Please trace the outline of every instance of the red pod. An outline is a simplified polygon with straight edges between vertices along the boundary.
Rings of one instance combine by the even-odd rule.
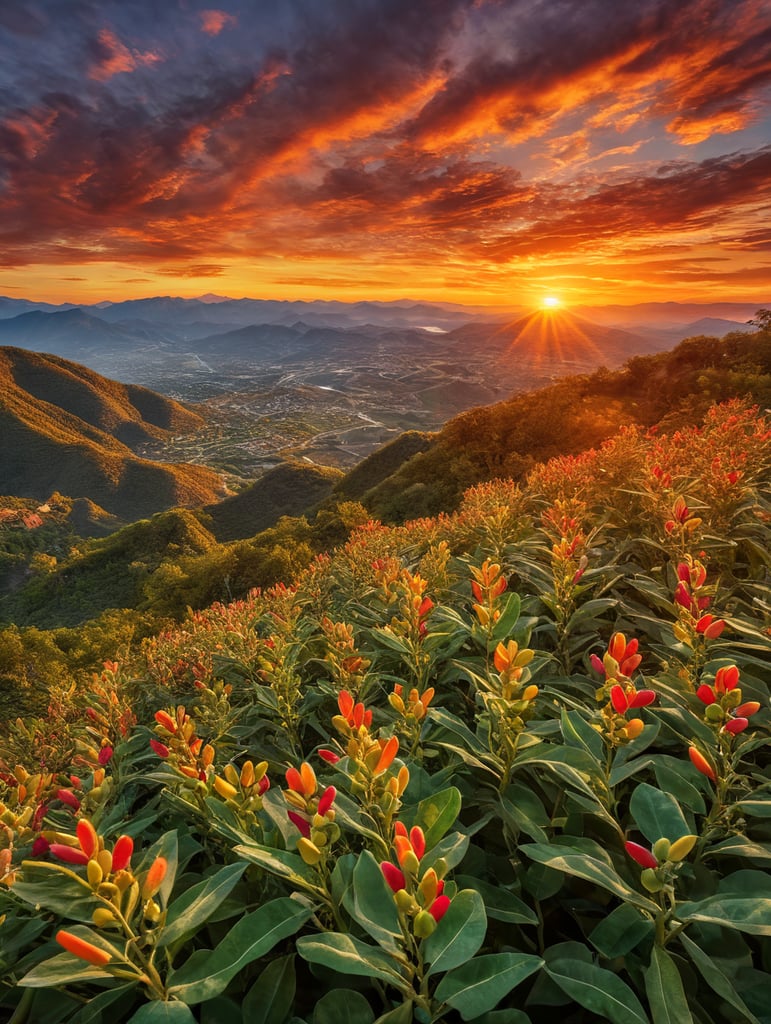
[[[112,870],[115,872],[123,870],[128,867],[133,851],[134,844],[132,838],[127,835],[121,835],[116,841],[113,849],[112,858]]]
[[[49,851],[55,857],[63,862],[75,865],[83,865],[87,864],[90,858],[81,850],[64,844],[55,843],[50,845]]]
[[[56,795],[59,800],[71,808],[76,811],[80,809],[80,800],[71,791],[64,789],[59,789]]]
[[[406,884],[405,876],[401,870],[389,861],[381,862],[381,870],[387,883],[393,892],[397,892],[405,888]]]
[[[448,910],[451,900],[445,895],[443,894],[436,897],[436,898],[428,909],[435,921],[439,922]]]
[[[697,748],[690,746],[688,753],[691,761],[698,771],[707,777],[713,782],[717,781],[716,773],[710,764]]]
[[[82,850],[90,860],[98,851],[99,847],[98,836],[92,823],[85,818],[81,818],[78,822],[76,828],[76,834]]]
[[[426,840],[422,828],[415,826],[410,831],[409,835],[410,843],[419,861],[424,855],[426,847]]]
[[[748,727],[748,719],[744,717],[734,717],[724,724],[723,730],[733,735],[741,733]]]
[[[630,705],[623,687],[619,684],[615,684],[610,691],[610,700],[615,711],[619,714],[624,714],[628,709]]]
[[[319,800],[317,810],[319,814],[323,816],[332,806],[337,792],[335,787],[330,785],[324,791]]]
[[[709,705],[715,703],[716,699],[713,688],[706,684],[701,684],[696,691],[696,695],[705,705]]]
[[[166,745],[152,738],[149,742],[150,747],[157,755],[163,759],[167,759],[169,757],[170,751]]]
[[[326,762],[331,765],[336,765],[340,760],[340,758],[333,750],[323,748],[318,751],[319,756]]]
[[[287,813],[289,819],[298,829],[305,838],[310,838],[311,831],[309,822],[301,815],[299,813],[292,810],[288,810]]]
[[[654,691],[649,689],[644,689],[636,692],[628,704],[632,708],[638,708],[646,706],[650,704],[656,699],[656,695]]]
[[[650,850],[632,841],[627,841],[625,844],[626,853],[643,868],[658,868],[658,860]]]

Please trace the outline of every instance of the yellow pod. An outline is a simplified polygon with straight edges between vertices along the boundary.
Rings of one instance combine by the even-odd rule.
[[[237,795],[238,791],[234,785],[232,785],[219,776],[215,776],[213,780],[213,785],[216,792],[225,800],[232,799]],[[227,771],[228,765],[225,770]]]
[[[96,859],[105,876],[110,876],[112,869],[112,853],[106,849],[101,849],[98,853]]]
[[[92,915],[92,921],[94,925],[100,928],[110,927],[110,926],[114,925],[116,920],[114,915],[107,907],[100,907],[95,910]]]
[[[240,776],[235,767],[231,763],[224,766],[224,775],[228,783],[233,787],[238,787],[240,782]],[[216,786],[216,777],[215,779],[215,788]],[[235,793],[235,788],[232,795]]]
[[[240,783],[243,788],[249,788],[254,784],[255,778],[255,772],[253,762],[250,759],[243,764],[240,775]]]
[[[312,866],[318,863],[321,858],[321,852],[317,846],[305,837],[300,837],[297,842],[297,848],[300,855],[305,863]]]
[[[103,879],[104,875],[102,869],[97,860],[91,859],[87,865],[87,877],[90,885],[95,888],[99,886]]]
[[[679,862],[688,856],[697,841],[697,835],[687,835],[680,838],[671,844],[668,854],[668,860],[674,863]]]

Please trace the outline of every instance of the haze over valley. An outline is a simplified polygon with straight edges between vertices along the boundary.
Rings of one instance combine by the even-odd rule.
[[[387,302],[277,302],[207,296],[200,299],[156,298],[82,306],[0,298],[0,344],[58,355],[120,382],[142,385],[185,403],[195,403],[206,422],[200,430],[148,440],[139,452],[149,458],[204,464],[223,472],[231,483],[252,479],[287,456],[347,470],[384,443],[410,429],[433,431],[462,410],[500,400],[514,392],[532,389],[561,376],[620,366],[631,356],[669,349],[686,336],[744,330],[756,307],[740,303],[688,304],[666,303],[576,310],[466,307],[449,303]]]

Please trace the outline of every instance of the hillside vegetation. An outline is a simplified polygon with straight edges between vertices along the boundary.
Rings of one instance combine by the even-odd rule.
[[[217,474],[201,466],[158,464],[135,456],[131,448],[169,436],[170,432],[194,430],[204,425],[201,417],[173,401],[139,386],[119,384],[65,359],[4,347],[0,351],[0,474],[4,493],[45,501],[54,490],[74,498],[86,498],[125,521],[176,505],[200,506],[221,495],[223,487]]]
[[[0,1009],[32,1020],[200,1024],[218,1020],[296,1022],[547,1024],[608,1020],[616,1024],[767,1024],[771,975],[771,809],[768,666],[771,660],[771,421],[744,399],[707,408],[698,423],[666,430],[627,425],[594,449],[537,464],[523,480],[493,479],[467,489],[456,510],[391,526],[369,520],[278,584],[195,612],[107,664],[87,684],[56,692],[45,715],[12,722],[2,743],[0,861]]]

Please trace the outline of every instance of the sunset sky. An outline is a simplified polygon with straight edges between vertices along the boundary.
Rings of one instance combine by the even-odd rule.
[[[416,299],[512,305],[558,296],[565,302],[622,303],[656,300],[771,302],[771,2],[762,0],[242,0],[210,7],[188,0],[4,0],[0,4],[0,294],[57,302],[207,293],[261,298]]]

